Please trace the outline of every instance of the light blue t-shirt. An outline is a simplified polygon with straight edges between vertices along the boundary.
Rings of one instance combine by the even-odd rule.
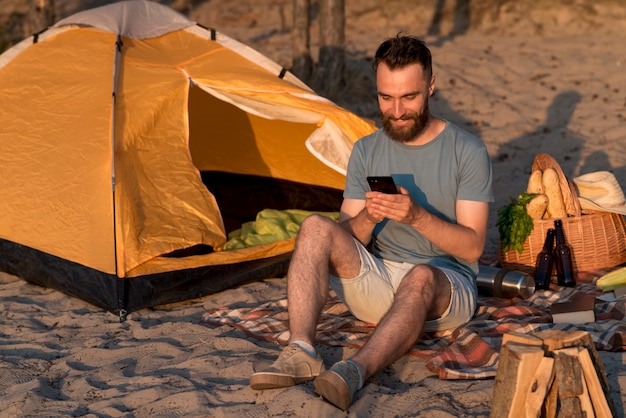
[[[391,175],[396,183],[407,189],[414,201],[432,213],[449,222],[456,223],[456,200],[493,202],[492,174],[490,158],[483,142],[475,136],[447,121],[445,128],[436,138],[424,145],[416,146],[406,145],[388,138],[382,129],[363,138],[355,143],[348,165],[344,198],[353,199],[365,199],[365,193],[370,190],[366,177]],[[375,227],[373,238],[373,254],[384,259],[419,264],[427,263],[440,267],[446,267],[465,272],[474,278],[478,271],[478,265],[452,256],[438,248],[412,227],[385,219]]]

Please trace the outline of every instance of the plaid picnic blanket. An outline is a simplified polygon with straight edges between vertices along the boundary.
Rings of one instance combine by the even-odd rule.
[[[569,331],[582,330],[590,333],[597,350],[612,351],[622,351],[626,349],[626,302],[623,298],[610,302],[597,301],[595,306],[596,322],[584,324],[553,324],[548,310],[553,302],[569,300],[579,292],[601,295],[594,283],[607,270],[581,273],[575,288],[566,288],[552,285],[551,290],[538,291],[525,300],[479,296],[477,312],[470,322],[452,331],[424,334],[407,355],[427,360],[426,367],[442,379],[479,379],[495,377],[500,348],[503,334],[510,332],[533,333],[549,329]],[[215,309],[205,313],[200,322],[212,326],[232,326],[257,339],[286,344],[289,338],[287,306],[287,299],[262,304],[256,307]],[[317,342],[331,346],[348,346],[359,348],[365,344],[374,329],[374,325],[357,320],[332,293],[322,312],[317,329]]]

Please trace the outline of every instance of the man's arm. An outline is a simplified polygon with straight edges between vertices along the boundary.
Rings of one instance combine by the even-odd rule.
[[[368,213],[367,202],[377,195],[382,194],[378,192],[366,192],[366,200],[354,199],[344,199],[340,209],[339,222],[341,226],[365,246],[371,241],[373,230],[377,223],[383,220],[384,217]]]
[[[413,202],[406,189],[401,188],[401,195],[388,195],[380,194],[366,201],[366,206],[373,219],[379,219],[388,218],[397,222],[409,224],[435,245],[447,253],[470,262],[477,261],[483,252],[486,238],[489,204],[485,202],[467,201],[456,201],[457,224],[445,221]]]
[[[470,262],[476,262],[484,251],[486,236],[489,207],[488,202],[466,201],[456,201],[457,224],[447,222],[421,208],[424,215],[413,226],[434,244],[447,253]]]

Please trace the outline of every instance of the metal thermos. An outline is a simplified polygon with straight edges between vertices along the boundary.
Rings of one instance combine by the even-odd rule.
[[[518,271],[501,268],[480,265],[477,280],[478,293],[487,296],[492,296],[510,299],[517,297],[525,299],[534,293],[535,287],[534,279],[531,275]]]

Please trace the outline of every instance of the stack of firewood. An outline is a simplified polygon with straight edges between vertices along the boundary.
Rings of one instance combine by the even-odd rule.
[[[509,333],[504,335],[496,377],[490,417],[495,418],[512,417],[523,417],[610,418],[614,416],[615,407],[609,395],[609,387],[604,366],[594,346],[590,334],[583,331],[569,331],[548,330],[533,334]]]

